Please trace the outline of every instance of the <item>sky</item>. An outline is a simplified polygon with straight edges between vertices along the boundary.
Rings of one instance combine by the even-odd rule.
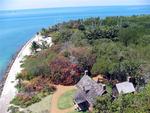
[[[0,0],[0,10],[6,10],[23,9],[27,9],[42,8],[46,8],[63,7],[70,7],[87,6],[102,6],[119,5],[150,5],[150,0]]]

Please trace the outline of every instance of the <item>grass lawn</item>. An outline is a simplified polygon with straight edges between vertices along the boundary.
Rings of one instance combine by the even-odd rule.
[[[71,90],[66,92],[62,95],[61,95],[58,101],[58,105],[57,105],[59,109],[67,109],[72,107],[73,105],[73,95],[74,95],[76,90]]]
[[[70,112],[67,113],[90,113],[88,112],[83,112],[74,111]]]
[[[39,102],[32,105],[27,108],[29,110],[33,112],[34,113],[51,113],[49,112],[51,104],[51,99],[52,95],[50,95],[44,98]]]

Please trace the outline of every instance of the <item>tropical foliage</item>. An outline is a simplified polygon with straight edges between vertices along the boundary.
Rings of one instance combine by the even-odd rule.
[[[120,95],[117,99],[116,98],[113,102],[110,96],[106,95],[102,97],[98,97],[97,100],[96,104],[95,104],[93,113],[149,113],[150,107],[150,84],[148,84],[145,89],[141,92],[136,94],[132,94]]]
[[[83,74],[85,69],[87,69],[91,72],[93,76],[99,74],[103,74],[105,78],[111,81],[115,80],[118,81],[125,81],[129,75],[130,76],[136,78],[137,84],[140,84],[141,78],[148,78],[149,74],[150,66],[150,15],[143,15],[141,16],[119,17],[107,17],[103,19],[97,18],[89,18],[85,19],[73,20],[66,22],[60,23],[46,29],[42,29],[40,34],[46,37],[51,36],[54,44],[49,48],[43,50],[39,52],[35,52],[33,55],[27,56],[23,62],[22,66],[23,68],[22,72],[18,74],[17,78],[19,81],[17,88],[22,92],[39,92],[44,90],[46,84],[47,88],[53,89],[52,84],[56,84],[69,85],[75,84],[79,81]],[[107,96],[98,100],[97,108],[95,105],[95,113],[98,113],[100,108],[107,112],[112,108],[110,107],[108,110],[108,105],[117,107],[119,100],[114,101],[113,105]],[[33,43],[31,48],[35,50],[39,47]],[[119,97],[127,99],[130,97],[133,97],[133,95]],[[134,99],[138,96],[134,96],[136,97],[130,100],[134,103]],[[100,106],[100,102],[104,103],[104,105]],[[131,105],[128,110],[133,109]],[[141,109],[148,109],[146,107]],[[106,101],[110,101],[110,103],[106,102]],[[117,109],[123,109],[121,107]],[[127,111],[127,109],[124,110]]]

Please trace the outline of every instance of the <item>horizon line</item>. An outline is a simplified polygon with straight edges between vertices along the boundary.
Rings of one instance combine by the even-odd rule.
[[[73,8],[84,7],[82,8],[91,7],[109,7],[113,6],[111,7],[115,6],[113,7],[117,6],[115,7],[120,6],[150,6],[150,4],[133,4],[135,5],[131,4],[133,5],[128,4],[126,5],[97,5],[83,6],[85,5],[81,6],[64,6],[60,7],[62,6],[54,7],[47,7],[43,8],[45,7],[41,8],[43,7],[39,8],[28,8],[18,9],[20,8],[16,9],[18,8],[14,9],[0,9],[0,11],[15,11],[28,10],[33,10],[46,9],[56,9],[69,8]]]

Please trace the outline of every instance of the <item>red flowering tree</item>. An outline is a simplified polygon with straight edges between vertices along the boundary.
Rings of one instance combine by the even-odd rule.
[[[81,72],[82,72],[80,67],[76,64],[72,64],[67,58],[60,56],[62,57],[58,57],[52,61],[50,65],[51,73],[52,74],[51,79],[55,84],[70,85],[77,83],[80,78]]]

